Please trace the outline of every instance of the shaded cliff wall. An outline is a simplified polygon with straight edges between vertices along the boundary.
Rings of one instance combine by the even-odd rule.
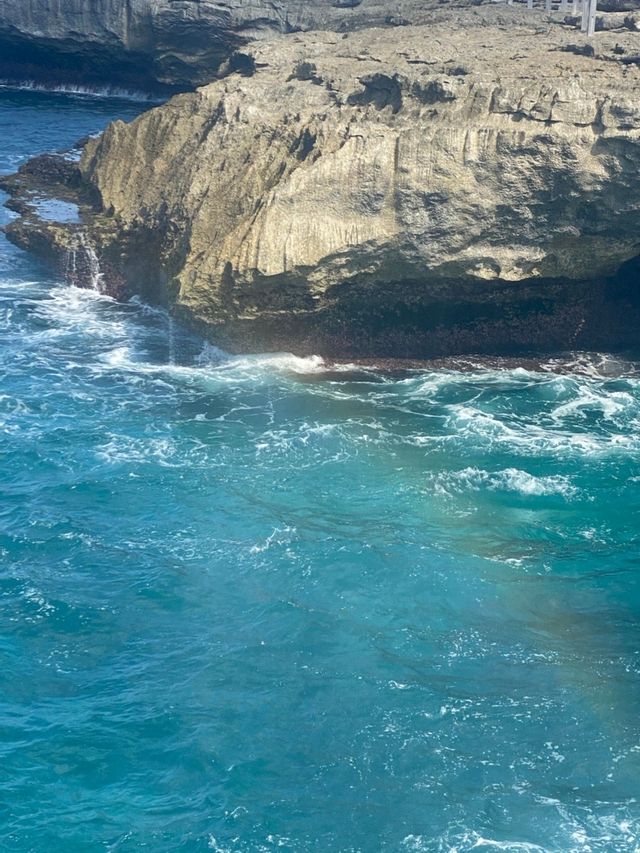
[[[239,32],[245,24],[278,28],[283,25],[282,19],[265,4],[263,12],[259,3],[236,4],[159,0],[0,0],[0,76],[61,81],[88,85],[104,83],[143,88],[183,89],[211,79],[220,64],[234,48],[246,40]]]

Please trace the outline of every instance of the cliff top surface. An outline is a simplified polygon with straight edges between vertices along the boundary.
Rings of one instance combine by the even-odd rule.
[[[57,79],[87,84],[99,82],[153,88],[156,84],[173,90],[193,88],[214,78],[220,67],[235,49],[280,35],[323,30],[351,34],[366,29],[384,27],[392,43],[401,43],[412,24],[448,29],[446,36],[461,59],[481,45],[475,33],[479,26],[508,29],[511,37],[500,41],[500,51],[514,52],[509,42],[521,40],[524,33],[515,29],[548,31],[548,17],[540,5],[530,13],[521,3],[516,7],[487,3],[478,6],[466,0],[291,0],[127,0],[46,0],[0,0],[0,76],[41,79],[49,84]],[[622,28],[618,38],[628,42],[624,26],[635,27],[634,18],[626,21],[624,11],[608,18],[607,27]],[[639,0],[600,0],[605,5],[634,6]],[[629,45],[630,52],[639,48]],[[559,15],[555,14],[557,31]]]
[[[550,124],[589,125],[602,132],[610,125],[632,133],[640,128],[640,64],[638,35],[628,30],[599,33],[593,45],[577,29],[517,7],[485,6],[473,8],[441,9],[424,13],[429,23],[391,29],[371,27],[342,34],[330,31],[295,33],[252,43],[231,59],[247,78],[235,73],[200,90],[217,99],[222,86],[229,96],[242,93],[267,112],[315,112],[324,104],[352,108],[371,104],[380,111],[380,121],[396,123],[416,120],[415,109],[433,106],[431,120],[447,122],[464,110],[466,122],[488,124],[502,121],[507,114],[512,122],[528,120]],[[480,105],[482,87],[492,89],[487,109]],[[477,91],[476,104],[469,94]]]

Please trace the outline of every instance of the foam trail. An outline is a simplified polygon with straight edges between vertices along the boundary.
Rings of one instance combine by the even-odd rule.
[[[443,472],[433,478],[436,493],[451,494],[466,492],[476,492],[484,489],[515,493],[525,497],[537,497],[557,495],[569,499],[577,495],[577,489],[572,486],[568,477],[560,475],[539,477],[517,468],[509,468],[492,472],[474,467],[468,467],[462,470]]]

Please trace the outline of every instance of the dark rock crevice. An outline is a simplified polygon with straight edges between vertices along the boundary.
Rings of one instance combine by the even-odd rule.
[[[361,77],[362,91],[352,93],[348,99],[348,104],[365,106],[371,104],[379,111],[389,106],[394,114],[400,111],[403,103],[402,94],[402,85],[396,75],[392,76],[379,73]]]
[[[178,314],[183,321],[220,346],[235,352],[287,350],[300,355],[316,353],[328,358],[344,359],[375,358],[423,359],[470,354],[499,355],[547,355],[573,349],[621,351],[640,348],[640,257],[626,264],[618,275],[595,282],[537,281],[492,285],[478,298],[476,286],[465,289],[458,280],[450,285],[459,296],[456,300],[442,299],[439,282],[431,301],[428,297],[429,287],[425,282],[395,282],[396,296],[380,297],[374,302],[367,293],[352,292],[350,296],[318,311],[273,312],[264,311],[254,318],[238,317],[223,323],[200,316],[197,320],[188,309],[178,306]],[[397,292],[420,289],[423,298],[414,302],[397,297]]]

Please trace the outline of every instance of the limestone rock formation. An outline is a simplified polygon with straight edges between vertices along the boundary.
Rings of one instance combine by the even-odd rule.
[[[86,230],[114,280],[169,305],[224,345],[242,349],[289,349],[333,355],[432,355],[437,353],[630,344],[639,342],[634,260],[640,253],[640,67],[618,60],[632,55],[636,35],[599,34],[596,56],[584,55],[577,33],[506,8],[471,10],[456,16],[435,16],[429,26],[291,35],[252,45],[234,60],[240,70],[193,93],[180,95],[129,124],[116,122],[86,147],[78,176]],[[42,229],[28,221],[14,225],[13,238],[27,246]],[[59,233],[49,239],[62,246],[65,237]]]

